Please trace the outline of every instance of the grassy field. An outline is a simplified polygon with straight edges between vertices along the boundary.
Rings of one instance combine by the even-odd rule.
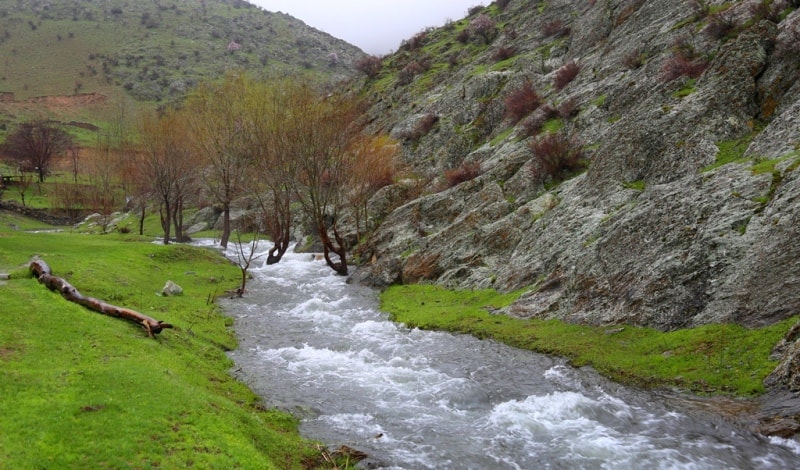
[[[711,325],[665,333],[651,329],[628,326],[620,327],[595,327],[575,325],[554,320],[519,319],[489,313],[489,309],[507,307],[520,293],[501,295],[491,290],[453,292],[431,285],[391,286],[381,297],[382,309],[390,313],[396,321],[424,329],[438,329],[494,339],[516,347],[569,358],[574,366],[590,365],[604,375],[616,381],[648,388],[673,387],[702,394],[720,394],[750,397],[764,393],[763,379],[778,365],[768,357],[773,348],[798,319],[792,318],[767,328],[751,330],[735,325]]]
[[[41,224],[2,213],[0,217],[0,272],[11,274],[9,280],[0,281],[0,447],[0,468],[241,468],[330,468],[316,444],[300,439],[294,417],[265,407],[254,393],[227,373],[233,362],[223,353],[237,345],[230,329],[233,320],[221,315],[210,299],[236,286],[240,270],[210,250],[178,245],[162,246],[132,235],[90,235],[67,233],[29,233],[8,229],[12,224],[19,229],[43,228]],[[48,262],[55,275],[65,278],[85,295],[130,308],[177,326],[152,339],[138,325],[84,309],[47,290],[28,274],[27,264],[34,255]],[[168,279],[184,287],[183,296],[164,297],[159,292]]]

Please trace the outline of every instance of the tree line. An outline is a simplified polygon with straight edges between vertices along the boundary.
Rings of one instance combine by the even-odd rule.
[[[139,211],[142,221],[148,208],[159,211],[164,243],[183,238],[183,213],[186,208],[212,203],[220,207],[223,226],[219,245],[227,247],[232,233],[231,213],[235,203],[245,198],[255,207],[253,226],[273,242],[266,263],[277,264],[289,247],[292,224],[300,218],[312,227],[321,242],[326,263],[339,274],[347,275],[347,244],[340,225],[344,212],[354,222],[359,239],[367,226],[367,201],[380,188],[393,182],[396,144],[387,136],[365,134],[364,103],[359,98],[336,92],[327,92],[312,85],[294,80],[259,81],[243,73],[229,73],[222,80],[200,84],[180,105],[140,116],[135,126],[125,124],[131,118],[120,116],[99,134],[92,150],[92,161],[83,177],[89,187],[110,204],[100,209],[110,213],[121,206],[118,195],[122,190],[129,207]],[[75,157],[75,184],[78,180],[76,145],[56,122],[35,121],[19,125],[0,148],[5,158],[20,167],[35,163],[40,181],[44,181],[53,158],[66,155]],[[57,135],[60,139],[43,144],[44,135]],[[37,145],[50,149],[48,156],[36,150]]]

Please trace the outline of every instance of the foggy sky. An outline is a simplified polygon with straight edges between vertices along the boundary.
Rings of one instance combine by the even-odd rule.
[[[247,0],[271,12],[284,12],[301,20],[310,26],[323,31],[357,46],[366,52],[378,55],[383,55],[398,49],[401,41],[409,38],[426,27],[443,25],[447,19],[458,20],[466,16],[467,10],[472,6],[489,4],[488,0],[293,0]]]

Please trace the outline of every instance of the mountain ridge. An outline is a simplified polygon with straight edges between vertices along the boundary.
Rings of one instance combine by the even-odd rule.
[[[113,102],[124,96],[139,102],[161,103],[178,100],[190,89],[203,80],[215,79],[231,68],[244,69],[258,77],[274,77],[299,75],[323,81],[342,81],[354,76],[353,62],[365,54],[359,48],[313,28],[286,14],[269,12],[242,0],[205,0],[198,2],[183,0],[162,0],[151,2],[135,2],[115,0],[99,3],[77,0],[20,2],[12,0],[3,0],[0,4],[0,41],[5,52],[0,69],[0,91],[14,93],[16,100],[23,101],[38,96],[63,96],[93,93],[105,94]]]

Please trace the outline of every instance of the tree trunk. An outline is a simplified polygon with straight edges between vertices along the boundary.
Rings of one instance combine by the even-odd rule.
[[[168,201],[165,201],[165,203],[160,209],[160,219],[162,228],[164,232],[163,239],[163,244],[168,246],[170,238],[171,218],[171,207]]]
[[[348,274],[348,268],[346,258],[346,251],[334,227],[334,233],[338,243],[338,247],[332,242],[325,227],[324,223],[318,223],[318,232],[324,248],[324,257],[328,266],[332,268],[338,275],[347,276]],[[340,262],[334,262],[330,257],[330,252],[332,252],[339,256]]]
[[[230,205],[226,202],[223,209],[223,230],[221,238],[220,245],[223,249],[227,249],[227,247],[231,232],[230,213]]]
[[[139,235],[144,235],[144,223],[146,215],[146,206],[143,200],[142,203],[140,216],[139,223]]]
[[[274,245],[270,250],[268,254],[267,265],[277,264],[288,249],[290,242],[290,228],[288,225],[284,225],[278,232],[279,235],[275,238]]]
[[[171,324],[156,320],[133,310],[112,305],[91,297],[85,297],[74,287],[62,278],[53,276],[49,267],[43,260],[35,260],[30,265],[30,270],[39,282],[53,291],[57,291],[66,299],[97,312],[107,315],[122,318],[138,324],[147,331],[148,336],[152,337],[167,328],[174,328]]]
[[[175,232],[175,238],[179,243],[184,241],[183,228],[182,230],[183,220],[183,202],[182,197],[178,197],[173,206],[171,217],[172,222],[174,226]]]

